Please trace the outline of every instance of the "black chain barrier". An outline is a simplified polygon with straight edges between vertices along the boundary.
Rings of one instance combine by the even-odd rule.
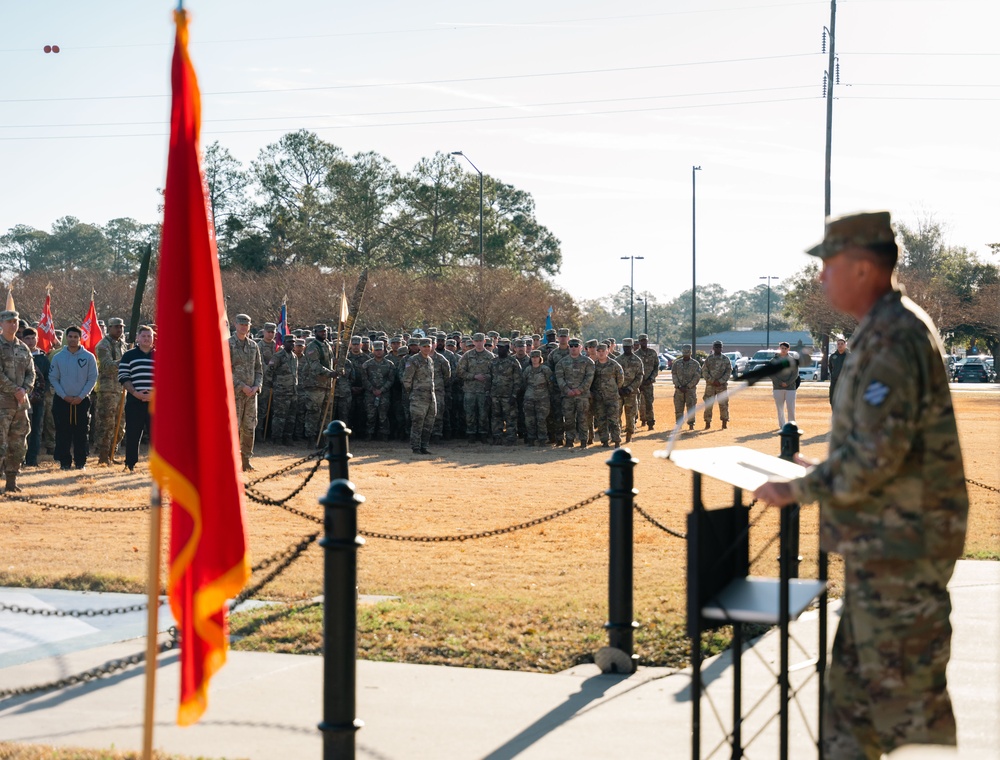
[[[54,510],[61,510],[85,512],[106,513],[135,512],[150,510],[150,505],[146,505],[134,507],[91,507],[55,504],[27,497],[14,494],[5,493],[1,495],[8,500],[21,502],[43,507],[43,511]]]
[[[976,481],[972,479],[967,478],[966,481],[971,484],[990,491],[1000,493],[1000,488],[987,484]]]
[[[148,609],[148,603],[117,607],[79,610],[62,610],[25,607],[0,603],[0,612],[5,611],[32,616],[51,617],[89,618],[96,617],[108,617],[113,615],[144,611]],[[161,605],[166,603],[161,600]]]
[[[271,506],[281,506],[297,496],[309,483],[323,463],[323,459],[319,459],[315,464],[311,471],[307,474],[304,480],[291,492],[285,497],[278,499],[273,499],[262,494],[250,485],[245,486],[245,493],[249,499],[258,503]]]
[[[122,659],[114,659],[92,669],[73,675],[40,685],[7,689],[0,689],[0,700],[18,696],[67,687],[92,681],[108,676],[144,662],[146,658],[146,652],[141,652]],[[178,641],[176,628],[172,626],[169,630],[170,638],[158,645],[157,653],[161,654],[176,647]]]
[[[664,525],[658,521],[643,509],[636,502],[632,505],[636,511],[651,524],[655,527],[673,536],[686,541],[687,536],[686,533],[679,532]]]
[[[252,488],[258,484],[277,477],[286,473],[314,459],[318,459],[322,462],[326,452],[325,448],[316,451],[286,466],[266,475],[259,477],[247,482],[246,487]]]
[[[464,534],[437,536],[413,536],[373,532],[359,529],[358,534],[366,537],[390,540],[428,543],[437,542],[458,542],[502,535],[539,525],[565,515],[582,508],[604,497],[606,494],[602,491],[576,504],[536,519],[504,528],[484,531],[470,534]]]

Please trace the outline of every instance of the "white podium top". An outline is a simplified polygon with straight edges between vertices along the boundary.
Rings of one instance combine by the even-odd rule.
[[[744,447],[735,446],[686,450],[674,450],[669,457],[678,467],[705,475],[751,492],[768,481],[785,482],[805,475],[806,467]]]

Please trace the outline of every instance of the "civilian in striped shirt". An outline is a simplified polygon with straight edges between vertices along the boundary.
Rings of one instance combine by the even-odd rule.
[[[151,327],[144,325],[137,330],[136,347],[124,353],[119,364],[118,382],[126,389],[125,420],[126,425],[125,438],[126,449],[125,458],[125,471],[133,472],[138,459],[138,451],[143,432],[150,420],[149,413],[149,404],[153,389],[154,333]]]

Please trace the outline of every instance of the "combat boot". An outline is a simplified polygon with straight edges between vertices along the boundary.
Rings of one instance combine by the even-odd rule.
[[[632,439],[632,435],[634,435],[630,432],[626,432],[625,442],[626,444],[630,443]]]
[[[242,471],[245,472],[255,471],[256,468],[251,464],[249,457],[241,455],[242,463]]]
[[[706,421],[704,430],[709,430],[711,427],[711,423],[710,421]]]
[[[17,472],[6,472],[6,480],[5,493],[13,493],[20,492],[24,490],[17,486],[16,480],[17,478]]]
[[[726,430],[728,425],[728,421],[727,420],[723,420],[722,423],[722,430]]]
[[[107,456],[101,455],[99,458],[98,466],[110,466],[111,462]]]

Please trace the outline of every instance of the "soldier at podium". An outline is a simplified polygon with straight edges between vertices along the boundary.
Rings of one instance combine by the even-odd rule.
[[[875,758],[907,744],[956,745],[956,727],[946,680],[951,638],[949,580],[965,543],[968,503],[962,457],[939,336],[930,318],[897,285],[894,272],[898,250],[889,212],[873,212],[828,219],[824,240],[807,252],[822,259],[821,281],[831,306],[860,320],[837,383],[828,457],[788,484],[768,483],[756,490],[755,497],[774,505],[820,502],[821,548],[844,556],[845,594],[823,703],[824,757],[828,760]]]

